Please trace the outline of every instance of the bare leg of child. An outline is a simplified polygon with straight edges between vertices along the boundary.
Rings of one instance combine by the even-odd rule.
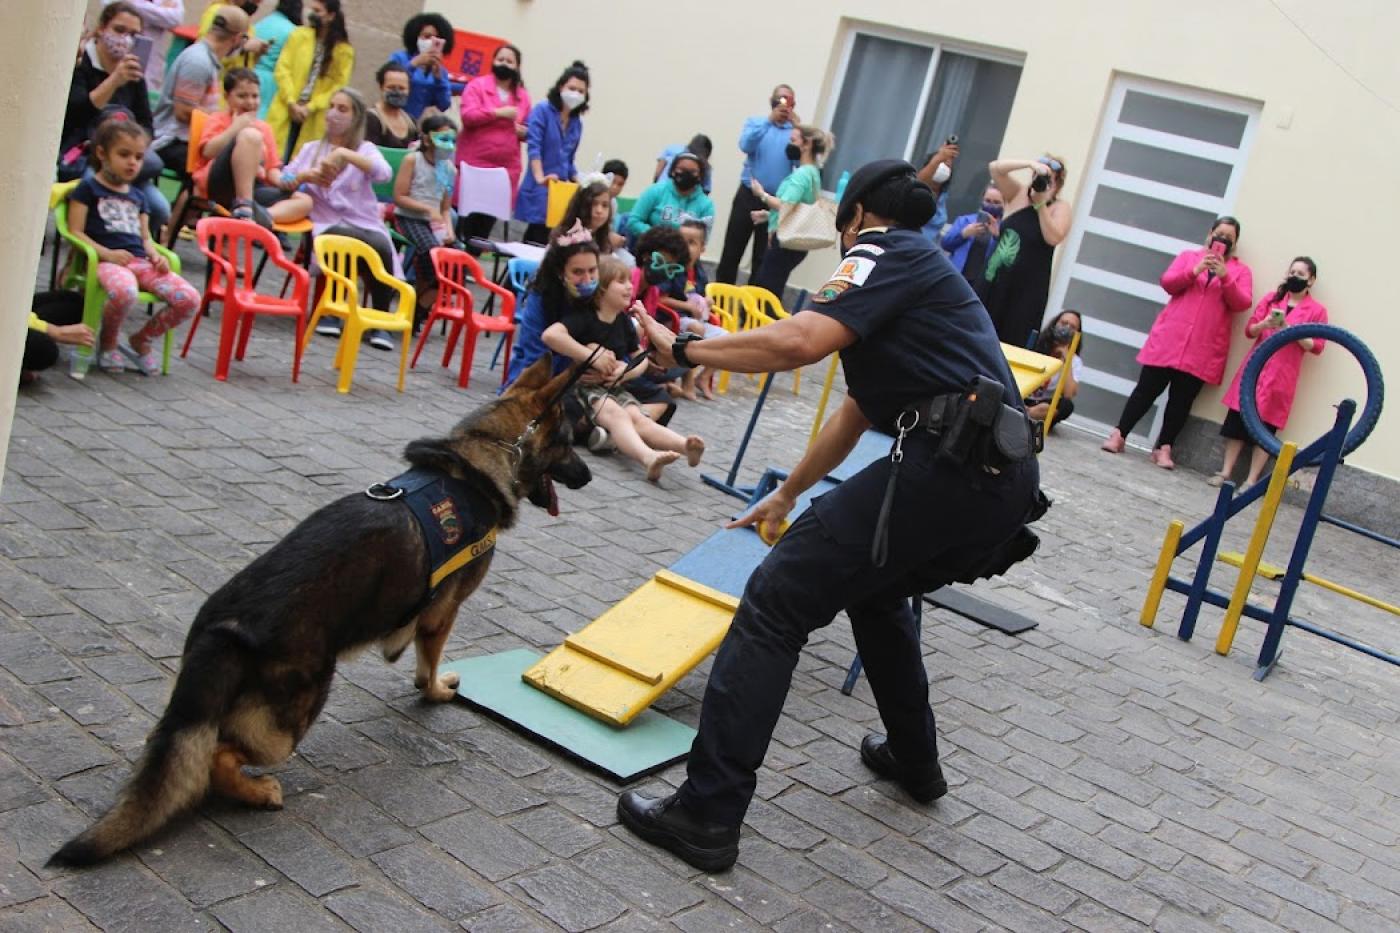
[[[696,369],[689,369],[682,379],[679,394],[686,399],[692,401],[697,400],[698,396],[696,388],[699,371]]]
[[[683,436],[672,430],[649,420],[639,412],[635,412],[632,416],[634,426],[641,439],[650,446],[658,450],[673,451],[686,456],[688,464],[693,467],[698,465],[703,455],[706,443],[697,435]]]
[[[312,206],[312,199],[307,193],[297,192],[285,199],[274,204],[267,208],[269,214],[275,223],[291,223],[304,219],[309,216]]]
[[[653,424],[639,410],[630,405],[625,409],[609,397],[595,407],[595,419],[607,431],[619,451],[646,468],[648,481],[656,482],[665,466],[679,458],[679,453],[671,450],[658,451],[649,446],[640,436],[637,429],[637,423]]]
[[[701,395],[708,400],[713,400],[715,397],[714,385],[715,371],[709,367],[699,367],[697,370],[698,375],[697,380],[698,388]]]

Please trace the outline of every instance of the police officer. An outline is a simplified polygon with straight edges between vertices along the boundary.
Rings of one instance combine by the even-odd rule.
[[[1027,555],[1025,523],[1039,516],[1038,469],[1028,443],[1031,429],[989,317],[966,281],[920,231],[935,209],[934,195],[906,161],[886,160],[865,165],[851,178],[836,215],[845,257],[805,311],[763,328],[701,341],[674,335],[648,317],[638,317],[661,363],[749,372],[785,371],[841,353],[849,396],[783,484],[733,526],[761,524],[771,538],[801,493],[841,463],[871,426],[900,438],[890,453],[811,503],[754,572],[710,674],[685,782],[671,797],[652,798],[632,790],[618,800],[619,819],[633,832],[705,871],[724,871],[737,859],[739,830],[801,650],[809,635],[845,609],[888,737],[867,735],[859,753],[867,766],[925,804],[945,794],[916,621],[909,597],[946,583],[998,572]],[[978,410],[967,389],[980,376],[983,400],[1002,394],[1000,427],[1027,447],[1004,457],[991,450],[990,428],[966,429]]]

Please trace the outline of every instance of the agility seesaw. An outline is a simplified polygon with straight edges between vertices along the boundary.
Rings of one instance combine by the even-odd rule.
[[[1233,481],[1221,485],[1212,514],[1187,532],[1184,522],[1175,519],[1169,525],[1140,618],[1142,626],[1153,627],[1165,589],[1187,596],[1176,635],[1186,641],[1192,637],[1203,603],[1226,610],[1214,650],[1223,656],[1229,653],[1242,615],[1268,625],[1253,678],[1265,679],[1279,660],[1283,632],[1291,626],[1394,665],[1400,665],[1399,657],[1290,615],[1299,583],[1308,580],[1388,612],[1400,613],[1394,605],[1305,572],[1304,568],[1318,524],[1324,521],[1396,548],[1399,541],[1322,514],[1340,460],[1358,448],[1372,432],[1380,416],[1384,394],[1382,373],[1373,354],[1359,338],[1342,328],[1324,324],[1306,324],[1282,329],[1264,342],[1251,357],[1241,378],[1241,416],[1254,442],[1277,458],[1271,476],[1236,495]],[[1333,427],[1323,436],[1300,451],[1295,442],[1282,443],[1266,430],[1257,412],[1256,385],[1267,359],[1288,343],[1306,338],[1326,339],[1346,348],[1361,366],[1367,385],[1367,402],[1356,422],[1356,403],[1349,398],[1340,403]],[[1248,600],[1255,577],[1270,567],[1261,561],[1290,474],[1311,465],[1319,468],[1287,566],[1282,572],[1279,595],[1271,609]],[[1217,554],[1225,523],[1257,500],[1262,506],[1244,554]],[[1234,590],[1229,596],[1209,586],[1211,573],[1216,562],[1233,563],[1240,571]],[[1203,546],[1194,576],[1189,581],[1170,574],[1174,559],[1199,542]]]

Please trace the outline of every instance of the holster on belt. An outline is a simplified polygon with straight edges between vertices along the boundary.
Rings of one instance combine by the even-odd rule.
[[[913,408],[919,415],[919,426],[939,436],[937,457],[954,463],[995,470],[1031,457],[1043,448],[1043,440],[1038,423],[1031,421],[1024,412],[1004,402],[1005,388],[1000,381],[977,375],[965,391],[938,396]]]

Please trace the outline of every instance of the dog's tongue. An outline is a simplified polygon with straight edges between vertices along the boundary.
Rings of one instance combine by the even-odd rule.
[[[544,484],[548,499],[547,513],[552,517],[557,517],[559,514],[559,506],[557,494],[551,477],[546,474],[543,478]]]

